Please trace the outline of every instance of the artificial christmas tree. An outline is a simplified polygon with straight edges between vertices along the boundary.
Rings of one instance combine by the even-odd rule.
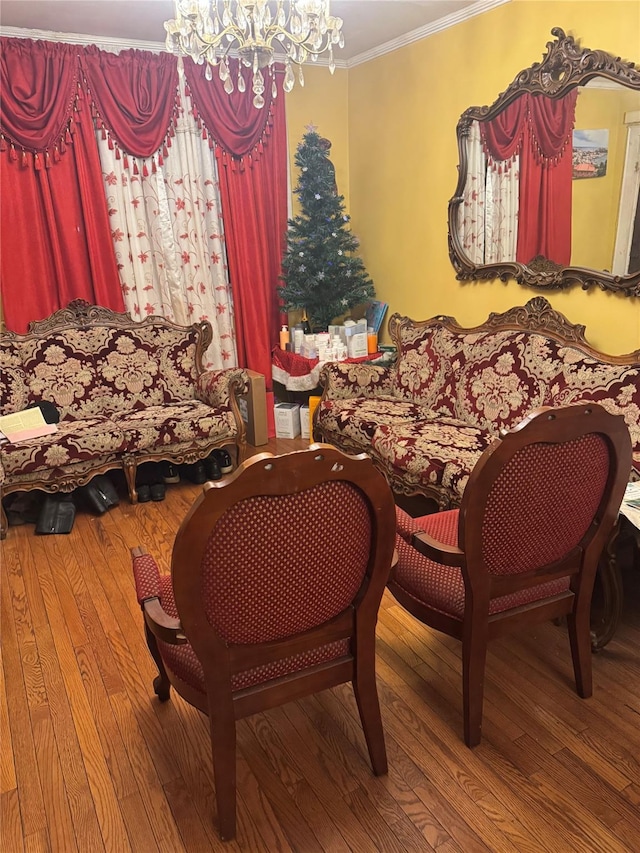
[[[286,309],[302,308],[306,311],[314,331],[325,330],[334,319],[355,305],[369,301],[374,295],[374,288],[361,259],[354,254],[359,243],[349,229],[350,218],[344,211],[344,197],[337,193],[334,167],[329,157],[330,143],[310,127],[297,149],[295,163],[301,172],[295,191],[300,201],[301,213],[288,222],[288,247],[282,263],[284,286],[278,288]]]

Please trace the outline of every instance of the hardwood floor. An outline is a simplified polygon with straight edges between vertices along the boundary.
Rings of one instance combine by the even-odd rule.
[[[201,487],[184,483],[168,487],[166,501],[132,506],[125,501],[99,518],[79,509],[72,534],[35,537],[33,525],[12,527],[1,547],[2,660],[0,694],[2,851],[111,852],[136,851],[329,851],[406,851],[538,853],[638,851],[640,847],[640,589],[637,574],[629,573],[623,623],[611,644],[594,658],[594,698],[584,701],[575,694],[566,631],[550,623],[523,635],[493,642],[488,657],[483,742],[472,752],[462,742],[459,644],[422,626],[385,595],[379,621],[378,677],[389,760],[388,777],[372,776],[352,692],[347,685],[239,722],[238,727],[238,839],[225,845],[216,832],[210,744],[206,719],[173,693],[171,702],[160,704],[151,690],[156,671],[146,646],[132,578],[129,548],[144,543],[167,571],[175,530]],[[269,448],[279,453],[303,446],[302,441],[277,440]]]

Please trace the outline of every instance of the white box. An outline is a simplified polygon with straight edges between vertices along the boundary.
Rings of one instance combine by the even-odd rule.
[[[300,405],[291,403],[276,403],[274,407],[276,433],[276,437],[281,438],[294,438],[298,436],[301,430],[300,413]]]
[[[351,358],[355,358],[367,356],[368,352],[367,339],[367,334],[366,333],[359,333],[350,335],[347,339],[348,347],[348,356]]]
[[[309,405],[300,405],[300,414],[301,436],[303,438],[310,438],[310,412]]]

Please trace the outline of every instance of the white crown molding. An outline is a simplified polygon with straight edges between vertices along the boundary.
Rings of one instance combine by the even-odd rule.
[[[347,60],[334,59],[336,68],[352,68],[378,57],[448,28],[504,4],[512,0],[479,0],[474,5],[446,16]],[[145,50],[157,53],[166,52],[166,48],[164,43],[85,34],[69,33],[0,26],[0,35],[11,37],[38,39],[82,45],[94,45],[104,50],[115,52],[127,49]],[[321,58],[314,62],[308,62],[307,65],[329,66],[328,58]]]
[[[399,37],[349,59],[346,63],[347,68],[352,68],[429,36],[452,27],[459,23],[484,13],[492,9],[510,2],[512,0],[479,0],[473,5],[453,13],[407,33]]]

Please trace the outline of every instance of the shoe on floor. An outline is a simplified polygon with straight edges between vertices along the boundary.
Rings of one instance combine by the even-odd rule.
[[[186,476],[190,482],[197,484],[204,484],[207,480],[207,474],[203,461],[192,464],[187,464],[184,469]]]
[[[217,461],[222,474],[227,474],[233,471],[233,465],[231,457],[227,450],[218,448],[218,449],[213,450],[208,459],[214,458]]]
[[[211,455],[204,460],[204,467],[206,474],[208,480],[219,480],[222,476],[220,466],[216,458]]]
[[[165,483],[160,482],[150,484],[150,497],[152,501],[157,502],[165,500],[166,488]]]
[[[164,484],[174,484],[180,482],[180,475],[177,467],[173,463],[167,462],[160,463],[160,471]]]

